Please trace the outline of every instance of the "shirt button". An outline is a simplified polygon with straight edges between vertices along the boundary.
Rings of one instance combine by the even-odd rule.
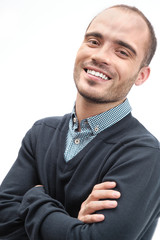
[[[99,129],[98,127],[95,127],[94,131],[95,130],[96,133]]]
[[[74,116],[73,121],[75,124],[77,120],[76,121],[76,117],[75,118]]]
[[[78,144],[80,143],[80,139],[78,138],[76,139],[75,140],[75,144],[79,145]]]

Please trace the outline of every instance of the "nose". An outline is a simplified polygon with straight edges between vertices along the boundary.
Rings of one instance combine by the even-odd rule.
[[[108,47],[104,46],[100,48],[97,48],[94,52],[91,57],[93,61],[95,61],[102,64],[109,65],[111,64],[111,56],[110,49]]]

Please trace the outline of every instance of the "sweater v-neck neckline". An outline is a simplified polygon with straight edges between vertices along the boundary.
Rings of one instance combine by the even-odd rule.
[[[60,136],[61,148],[60,155],[60,159],[58,163],[59,167],[64,171],[68,171],[74,169],[91,147],[92,147],[100,141],[104,141],[105,137],[109,139],[109,142],[115,143],[118,139],[112,139],[112,132],[119,131],[119,130],[123,131],[122,129],[127,126],[128,118],[130,118],[132,116],[130,112],[128,115],[118,122],[110,127],[106,129],[101,132],[93,139],[76,155],[70,160],[67,163],[65,160],[64,155],[66,144],[66,139],[69,127],[70,114],[65,115],[60,125],[59,126]],[[119,138],[121,138],[120,135]],[[64,122],[65,120],[65,124]]]

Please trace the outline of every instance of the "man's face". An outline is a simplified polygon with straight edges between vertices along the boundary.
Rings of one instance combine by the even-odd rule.
[[[144,57],[149,35],[147,26],[143,19],[135,13],[129,12],[116,8],[112,8],[107,10],[106,10],[97,16],[92,22],[87,30],[82,44],[77,54],[74,70],[74,79],[78,90],[78,94],[93,102],[102,103],[107,103],[123,101],[126,97],[131,87],[135,84],[139,85],[139,78],[143,78],[143,68],[140,69],[141,64]]]

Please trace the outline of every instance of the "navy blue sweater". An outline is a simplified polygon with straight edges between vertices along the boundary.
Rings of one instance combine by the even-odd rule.
[[[0,194],[0,239],[11,240],[25,240],[29,239],[36,240],[150,240],[154,231],[160,212],[160,151],[159,142],[130,114],[116,124],[100,133],[80,152],[71,160],[66,164],[64,157],[65,144],[70,114],[63,117],[56,117],[44,119],[35,123],[33,127],[29,130],[24,138],[16,161],[1,185]],[[118,202],[118,207],[114,209],[100,211],[106,216],[103,222],[91,224],[85,224],[77,219],[81,204],[87,198],[95,184],[100,183],[106,181],[117,181],[117,188],[121,193],[121,197]],[[36,184],[42,184],[44,187],[35,188]]]

